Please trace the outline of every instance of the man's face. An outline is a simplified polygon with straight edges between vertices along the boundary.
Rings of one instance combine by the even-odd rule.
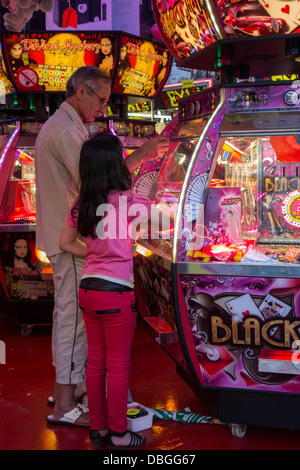
[[[107,107],[107,103],[109,99],[111,92],[111,85],[104,80],[100,79],[97,83],[91,84],[80,85],[79,104],[79,113],[81,117],[84,122],[93,122],[96,118],[105,114]]]

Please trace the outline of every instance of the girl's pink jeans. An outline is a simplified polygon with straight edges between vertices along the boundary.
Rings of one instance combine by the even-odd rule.
[[[129,383],[131,347],[136,326],[136,312],[132,312],[132,306],[135,302],[135,297],[132,291],[121,293],[86,290],[79,288],[79,303],[82,310],[86,329],[88,348],[88,355],[86,377],[86,382],[91,422],[90,429],[97,430],[103,430],[107,428],[117,432],[124,432],[127,428],[127,403]],[[107,310],[120,310],[120,312],[112,313],[96,313]],[[107,380],[107,392],[106,389],[106,378]]]

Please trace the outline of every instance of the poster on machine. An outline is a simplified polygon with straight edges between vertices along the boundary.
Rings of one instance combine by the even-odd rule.
[[[194,346],[204,385],[256,390],[267,390],[298,393],[300,381],[299,350],[300,336],[298,311],[299,307],[299,279],[272,278],[264,276],[251,277],[241,276],[187,276],[181,276],[181,283],[187,308],[189,324],[193,334]]]
[[[165,46],[148,41],[132,36],[122,35],[121,40],[120,55],[115,82],[113,88],[114,92],[145,96],[146,97],[154,97],[163,86],[169,74],[172,62],[170,54]]]
[[[41,299],[46,299],[53,298],[54,292],[53,280],[44,280],[42,277],[43,264],[36,255],[35,246],[34,233],[0,233],[0,260],[2,275],[1,282],[3,289],[8,297],[12,300],[37,301]]]
[[[283,1],[279,0],[265,1],[267,0],[258,0],[233,2],[229,0],[220,2],[216,2],[219,15],[222,22],[223,28],[227,36],[231,38],[246,37],[254,37],[281,34],[299,33],[300,13],[299,2],[296,0]]]
[[[108,77],[112,80],[112,91],[118,93],[148,97],[154,98],[163,87],[168,77],[172,63],[172,58],[167,48],[163,45],[134,36],[121,33],[107,32],[53,32],[44,33],[28,33],[24,34],[8,33],[2,36],[3,48],[3,54],[7,69],[16,90],[28,92],[37,91],[65,91],[68,80],[77,69],[82,66],[93,65],[97,67]]]

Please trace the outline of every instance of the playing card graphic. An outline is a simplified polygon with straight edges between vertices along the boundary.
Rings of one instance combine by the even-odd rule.
[[[290,311],[292,307],[286,304],[285,303],[269,294],[265,298],[259,307],[259,309],[265,319],[280,318],[286,317]]]
[[[248,316],[256,316],[262,320],[264,320],[264,318],[253,300],[249,294],[245,294],[235,299],[226,302],[226,306],[229,312],[234,318],[237,321],[241,321]]]
[[[299,0],[259,0],[260,3],[264,8],[270,16],[271,18],[284,20],[286,22],[285,33],[293,31],[300,23],[300,4]]]

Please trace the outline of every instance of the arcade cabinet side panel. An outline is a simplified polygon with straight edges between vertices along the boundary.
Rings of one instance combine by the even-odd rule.
[[[188,373],[188,368],[181,347],[178,336],[178,331],[175,319],[174,308],[174,300],[172,292],[172,281],[171,277],[170,264],[167,260],[159,259],[148,250],[138,245],[138,250],[134,258],[135,292],[137,299],[139,313],[149,334],[169,355],[176,363]]]

